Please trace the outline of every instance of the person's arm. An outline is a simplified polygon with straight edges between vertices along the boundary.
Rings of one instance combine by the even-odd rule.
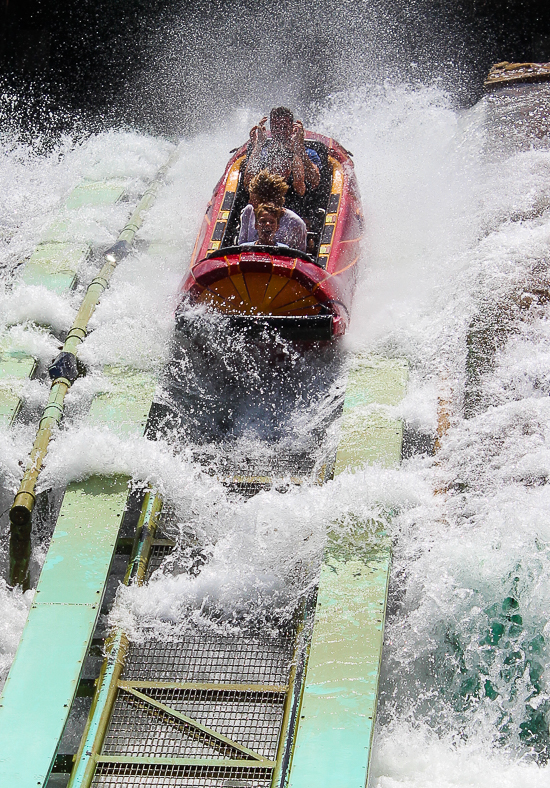
[[[293,187],[296,193],[301,197],[303,197],[306,191],[306,187],[304,165],[303,159],[299,153],[295,152],[293,156],[292,165],[292,171]]]
[[[311,189],[315,189],[319,185],[320,179],[320,173],[318,167],[312,162],[310,158],[304,150],[304,169],[305,179],[307,186]]]
[[[254,215],[252,205],[248,204],[243,210],[241,214],[241,226],[238,239],[238,244],[240,245],[247,242],[256,240],[256,237],[253,237],[253,230],[255,226],[251,227]]]
[[[258,173],[260,156],[263,145],[267,139],[267,135],[265,129],[265,124],[267,121],[267,117],[264,117],[259,124],[253,127],[250,132],[250,139],[252,146],[251,152],[247,162],[243,178],[244,187],[249,190],[250,181]]]
[[[289,243],[292,247],[305,252],[307,245],[307,228],[305,223],[302,218],[292,212],[288,212],[291,213],[290,221],[290,225],[292,229],[292,237]]]
[[[305,148],[304,133],[303,125],[301,121],[296,121],[292,137],[294,150],[293,169],[293,179],[295,191],[301,196],[305,195],[306,186],[313,189],[319,185],[320,179],[320,174],[318,169],[308,156]],[[297,187],[294,173],[295,163],[298,158],[301,163],[301,176],[300,187],[304,190],[300,191]],[[296,168],[299,173],[299,167]]]
[[[303,220],[300,225],[297,226],[297,243],[295,248],[299,249],[305,252],[307,251],[307,228]]]

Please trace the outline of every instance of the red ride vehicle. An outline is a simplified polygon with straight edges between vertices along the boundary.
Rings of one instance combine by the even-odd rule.
[[[271,326],[287,338],[307,341],[326,340],[343,335],[349,324],[351,304],[355,286],[363,226],[363,216],[359,193],[350,154],[334,140],[312,132],[306,132],[306,145],[317,152],[321,160],[319,186],[307,194],[303,218],[308,226],[308,253],[286,247],[238,246],[241,212],[248,202],[248,195],[242,181],[247,151],[246,143],[234,153],[213,193],[194,248],[189,269],[180,286],[180,299],[177,314],[182,319],[185,304],[206,304],[231,317],[231,324]]]

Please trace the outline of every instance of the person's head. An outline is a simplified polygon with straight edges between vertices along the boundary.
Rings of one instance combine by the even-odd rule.
[[[292,111],[285,107],[272,108],[270,115],[270,128],[273,139],[281,142],[285,142],[289,141],[293,131],[294,117]]]
[[[281,207],[273,204],[261,204],[255,211],[255,221],[258,234],[258,240],[260,244],[269,245],[274,245],[274,236],[278,229],[283,210]]]
[[[279,207],[284,206],[285,196],[289,187],[283,178],[278,175],[275,175],[264,169],[254,177],[250,183],[249,192],[249,196],[250,202],[255,209],[262,204],[273,204]]]

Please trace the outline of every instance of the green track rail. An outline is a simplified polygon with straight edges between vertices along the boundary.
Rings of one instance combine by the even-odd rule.
[[[199,633],[174,643],[131,644],[122,631],[114,634],[98,682],[89,718],[70,778],[70,788],[170,785],[179,780],[194,786],[232,785],[277,788],[318,785],[365,788],[368,777],[375,716],[391,553],[390,541],[375,523],[365,524],[353,540],[341,541],[337,529],[330,535],[323,560],[310,644],[304,640],[314,610],[306,606],[297,616],[293,633],[276,642],[253,636],[218,638]],[[27,624],[0,703],[0,785],[47,786],[96,624],[122,518],[128,502],[128,479],[96,477],[68,488]],[[406,388],[407,368],[402,362],[356,357],[348,381],[340,446],[335,465],[336,475],[372,462],[394,466],[401,460],[402,424],[384,414],[384,406],[398,404]],[[89,419],[129,433],[143,433],[155,382],[139,372],[112,370],[110,392],[95,399]],[[149,557],[167,541],[155,537],[161,501],[151,492],[144,502],[127,581],[144,582]]]
[[[10,511],[11,529],[10,579],[12,584],[25,584],[28,561],[24,549],[26,542],[28,551],[31,515],[36,501],[35,488],[53,431],[62,418],[66,393],[79,374],[76,358],[80,345],[87,335],[89,322],[118,264],[128,253],[146,213],[154,202],[159,188],[166,173],[178,156],[176,149],[145,192],[119,236],[115,245],[104,254],[104,263],[99,273],[89,284],[72,326],[66,337],[61,354],[48,370],[52,381],[48,402],[40,422],[24,475]]]
[[[128,502],[130,480],[126,477],[92,477],[87,480],[69,485],[64,497],[57,523],[19,646],[0,699],[0,785],[34,788],[45,785],[51,771],[99,614],[123,516]],[[100,425],[104,412],[108,414],[107,426],[137,435],[143,434],[155,387],[155,380],[140,373],[134,373],[133,386],[130,380],[131,370],[121,380],[111,375],[111,390],[93,401],[89,422]]]
[[[79,686],[82,668],[98,621],[121,525],[129,500],[129,477],[95,477],[69,485],[65,493],[52,539],[18,649],[0,698],[0,785],[34,788],[47,784],[69,713]],[[149,372],[123,367],[105,367],[104,371],[105,391],[94,398],[89,416],[89,423],[127,436],[144,434],[157,380]],[[121,190],[108,190],[107,195],[94,185],[87,184],[74,190],[65,207],[72,209],[90,203],[95,205],[119,199]],[[159,183],[155,181],[145,194],[119,239],[130,245],[139,227],[144,213],[154,201]],[[33,261],[32,276],[28,283],[37,284],[36,260],[44,262],[44,279],[40,282],[47,285],[51,276],[59,274],[59,269],[41,255]],[[12,422],[20,405],[10,401],[4,419]],[[73,282],[66,279],[64,287],[69,288]],[[86,334],[85,329],[78,338],[79,343]],[[50,289],[56,290],[58,278]]]
[[[362,788],[367,784],[371,757],[391,560],[391,541],[375,523],[364,523],[353,539],[342,539],[335,530],[329,536],[321,572],[313,632],[288,784],[290,788]],[[357,357],[349,376],[345,399],[343,428],[334,474],[358,469],[366,463],[376,463],[382,466],[396,466],[400,463],[402,447],[402,424],[375,406],[396,406],[405,394],[408,367],[404,362],[379,358]]]
[[[343,544],[334,532],[329,539],[323,563],[308,662],[304,672],[304,625],[313,612],[305,607],[297,617],[293,636],[276,652],[278,684],[273,673],[274,651],[253,637],[211,640],[203,634],[170,646],[154,641],[145,649],[129,644],[123,632],[116,633],[99,681],[88,723],[69,783],[69,788],[133,785],[161,786],[183,778],[189,786],[215,786],[230,783],[278,788],[290,785],[365,786],[368,775],[376,706],[391,552],[389,540],[376,525],[366,524],[353,541]],[[343,432],[334,472],[356,469],[369,461],[389,466],[400,463],[402,431],[400,422],[383,415],[383,406],[398,404],[406,387],[407,367],[402,362],[357,357],[348,380]],[[242,652],[242,663],[235,672],[235,655]],[[258,720],[271,720],[260,730]],[[255,666],[264,673],[254,675]]]

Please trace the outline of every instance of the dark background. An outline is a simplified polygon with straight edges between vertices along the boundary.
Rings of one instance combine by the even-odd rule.
[[[550,61],[550,2],[478,0],[409,0],[403,3],[378,0],[317,0],[313,2],[281,0],[260,6],[251,0],[191,2],[157,0],[0,0],[0,112],[4,124],[25,131],[70,129],[78,122],[87,127],[124,124],[156,133],[174,134],[186,130],[200,130],[231,106],[261,99],[262,85],[280,85],[273,93],[302,110],[355,80],[379,81],[392,77],[414,81],[440,80],[466,106],[481,96],[483,80],[491,64],[498,61]]]

